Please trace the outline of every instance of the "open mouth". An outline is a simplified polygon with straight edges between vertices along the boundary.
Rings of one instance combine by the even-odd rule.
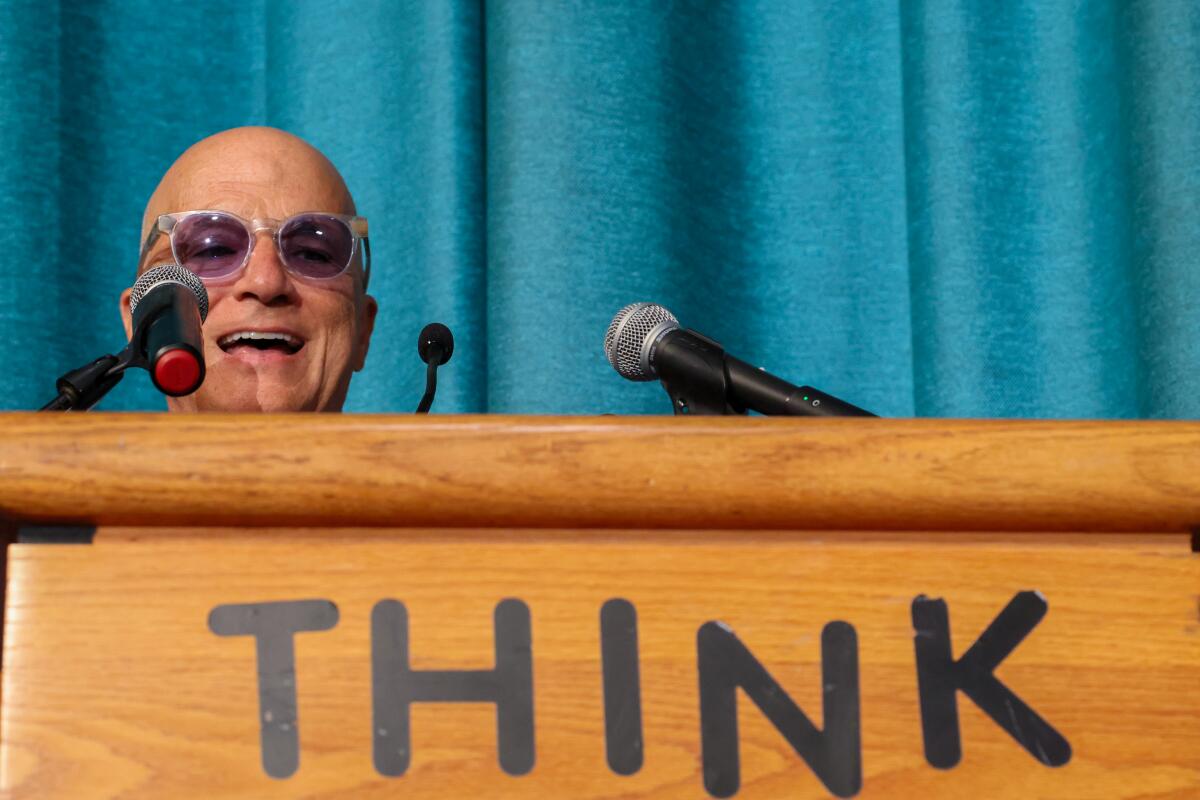
[[[239,331],[222,336],[217,343],[224,352],[232,354],[239,353],[276,353],[282,355],[293,355],[304,347],[304,340],[291,334],[279,332]]]

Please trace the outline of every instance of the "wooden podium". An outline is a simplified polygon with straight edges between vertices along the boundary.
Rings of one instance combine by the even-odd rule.
[[[1198,798],[1200,787],[1200,424],[837,419],[70,415],[0,414],[0,515],[10,534],[4,628],[0,782],[4,798],[708,798]]]

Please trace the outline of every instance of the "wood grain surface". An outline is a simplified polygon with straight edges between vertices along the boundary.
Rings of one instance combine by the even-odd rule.
[[[1181,422],[1078,422],[828,419],[452,417],[380,417],[341,415],[208,415],[34,414],[0,413],[0,515],[11,520],[124,524],[427,526],[501,527],[972,530],[1103,530],[1182,531],[1200,527],[1200,424]]]
[[[101,529],[94,545],[16,545],[11,549],[0,766],[3,797],[53,800],[159,798],[702,798],[696,655],[697,629],[707,621],[726,622],[813,721],[821,724],[820,633],[827,621],[853,624],[860,649],[863,798],[1080,798],[1181,800],[1200,797],[1200,564],[1185,536],[889,535],[828,536],[817,533],[608,531],[605,535],[519,530],[274,532],[224,539]],[[413,669],[489,669],[492,665],[492,612],[499,600],[519,597],[531,613],[537,763],[521,778],[497,767],[495,707],[485,704],[419,704],[413,708],[412,766],[402,778],[383,778],[371,765],[370,617],[373,605],[386,598],[401,600],[409,610]],[[958,697],[964,756],[955,769],[934,769],[923,759],[910,604],[921,593],[947,601],[956,658],[1019,590],[1039,590],[1050,607],[1044,619],[998,668],[996,675],[1068,738],[1074,755],[1066,766],[1051,768],[1038,763],[961,693]],[[254,641],[249,637],[216,637],[205,624],[211,609],[220,604],[327,597],[341,613],[336,628],[295,636],[301,763],[289,779],[271,779],[260,766]],[[638,611],[645,764],[632,776],[617,776],[605,763],[598,618],[602,603],[626,597]],[[739,702],[741,798],[819,798],[831,795],[743,694]],[[177,465],[168,485],[181,486],[188,468]]]

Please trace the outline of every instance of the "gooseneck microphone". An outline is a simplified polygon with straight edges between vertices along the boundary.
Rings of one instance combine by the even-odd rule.
[[[671,399],[675,414],[744,414],[751,410],[766,415],[795,416],[876,416],[872,413],[809,386],[796,386],[725,353],[720,344],[692,330],[681,327],[676,317],[661,305],[642,302],[626,306],[615,315],[605,335],[604,347],[606,356],[615,370],[625,378],[636,381],[660,380]]]
[[[176,264],[161,264],[146,271],[129,291],[133,333],[128,344],[118,355],[106,355],[62,375],[56,380],[57,396],[43,407],[41,411],[85,411],[91,408],[123,378],[125,370],[134,367],[147,368],[157,389],[169,395],[178,396],[192,393],[202,384],[205,372],[201,326],[208,313],[208,296],[203,284],[195,274]]]
[[[454,348],[453,334],[446,325],[434,322],[427,325],[420,332],[417,344],[418,353],[423,362],[427,364],[425,393],[422,397],[416,410],[418,414],[427,413],[431,407],[437,387],[437,367],[450,361]]]
[[[138,278],[131,290],[130,303],[134,333],[131,342],[137,357],[145,363],[155,386],[163,393],[172,396],[184,396],[197,390],[204,379],[205,371],[201,326],[208,314],[208,296],[202,282],[192,271],[175,264],[165,264],[151,268]]]

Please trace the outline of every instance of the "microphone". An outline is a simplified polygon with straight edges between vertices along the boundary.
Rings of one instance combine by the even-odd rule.
[[[627,305],[615,315],[605,335],[604,350],[609,362],[619,374],[632,381],[660,380],[671,398],[675,414],[745,414],[749,409],[765,415],[796,416],[877,416],[870,412],[808,386],[796,386],[725,353],[720,344],[692,330],[682,328],[676,317],[664,306],[644,302]]]
[[[204,380],[205,370],[201,326],[208,314],[208,297],[204,285],[193,272],[176,264],[162,264],[149,269],[138,278],[131,290],[130,301],[133,329],[130,345],[134,352],[134,359],[147,367],[155,387],[168,396],[184,396],[196,391]]]
[[[417,343],[418,355],[427,364],[425,393],[422,397],[416,410],[418,414],[427,413],[431,407],[436,389],[436,375],[438,366],[447,363],[453,354],[454,342],[452,333],[446,325],[435,322],[427,325],[420,332]]]

